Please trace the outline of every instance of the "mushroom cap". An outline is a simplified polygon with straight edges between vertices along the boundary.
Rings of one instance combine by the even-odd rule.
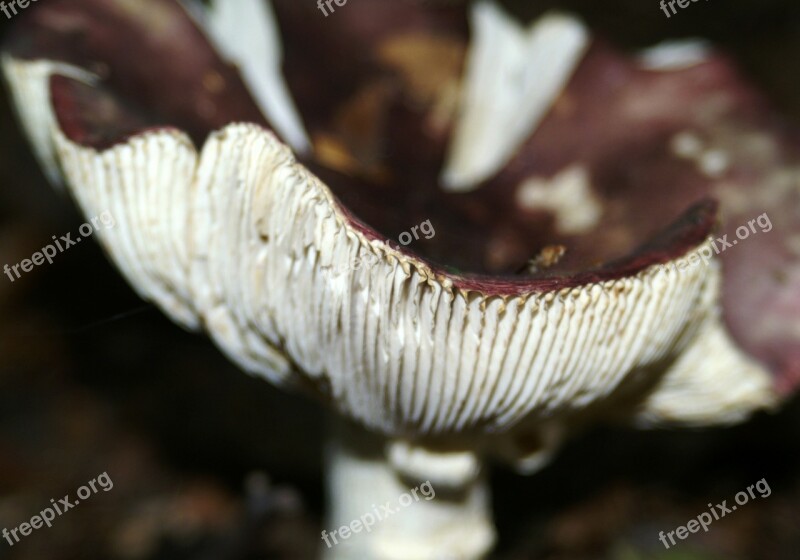
[[[308,390],[345,415],[386,434],[422,437],[487,435],[585,415],[618,414],[648,422],[712,423],[738,420],[789,392],[800,378],[800,279],[795,141],[774,120],[763,100],[741,80],[726,57],[713,53],[685,68],[655,69],[595,39],[537,127],[499,171],[469,192],[447,192],[438,183],[458,116],[456,103],[470,37],[464,8],[378,0],[336,11],[336,26],[295,1],[274,4],[284,43],[286,79],[313,144],[314,153],[297,155],[281,141],[234,66],[215,50],[195,20],[173,0],[51,0],[31,8],[14,26],[5,48],[4,68],[22,120],[38,154],[54,177],[59,171],[85,214],[111,212],[118,226],[100,233],[100,243],[136,290],[187,328],[204,328],[232,361],[283,386]],[[765,213],[774,227],[709,260],[715,238]],[[427,221],[436,233],[406,246],[390,240]]]

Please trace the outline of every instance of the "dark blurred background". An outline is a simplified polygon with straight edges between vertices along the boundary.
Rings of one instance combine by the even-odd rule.
[[[83,559],[179,560],[314,559],[322,527],[323,493],[321,456],[324,420],[320,407],[239,372],[202,336],[185,333],[134,294],[93,242],[77,246],[12,283],[0,277],[0,526],[10,529],[105,471],[114,482],[114,489],[96,495],[13,547],[0,539],[0,559],[49,560]],[[778,414],[760,415],[747,424],[730,429],[641,432],[617,428],[598,428],[571,441],[551,465],[535,477],[520,477],[499,466],[493,473],[494,505],[500,539],[496,559],[677,559],[796,560],[800,555],[800,407],[796,400]],[[671,38],[703,37],[730,52],[791,124],[800,125],[800,4],[790,0],[712,0],[697,2],[668,20],[655,0],[505,1],[508,8],[527,19],[555,6],[578,13],[599,35],[630,50]],[[20,262],[58,235],[74,232],[83,221],[69,198],[48,185],[20,132],[3,89],[0,98],[0,265]],[[658,532],[673,529],[764,477],[773,495],[754,501],[667,552],[658,540]]]

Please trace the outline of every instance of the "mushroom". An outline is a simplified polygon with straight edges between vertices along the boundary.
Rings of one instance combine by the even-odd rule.
[[[663,424],[709,425],[737,422],[787,396],[800,380],[800,287],[798,151],[759,95],[742,80],[726,57],[695,45],[663,45],[634,59],[595,39],[573,18],[551,14],[528,29],[483,1],[473,7],[382,0],[352,1],[327,19],[297,2],[276,2],[271,10],[258,0],[185,5],[169,0],[47,0],[16,20],[4,48],[3,67],[25,130],[50,177],[63,180],[85,214],[111,211],[118,226],[98,233],[103,247],[135,289],[187,329],[203,329],[243,370],[321,400],[338,416],[327,457],[330,509],[325,528],[355,531],[365,514],[385,515],[368,529],[323,548],[330,558],[427,559],[484,557],[494,544],[485,460],[506,460],[525,473],[541,467],[567,435],[590,423],[619,420],[643,426]],[[403,246],[385,242],[428,219],[437,235]],[[426,482],[437,494],[395,514],[398,497]],[[750,238],[716,255],[717,243],[744,225]],[[520,90],[497,96],[495,80],[517,80]],[[486,159],[472,162],[476,147],[489,146]],[[749,228],[765,215],[771,230]],[[513,123],[507,138],[495,124]]]

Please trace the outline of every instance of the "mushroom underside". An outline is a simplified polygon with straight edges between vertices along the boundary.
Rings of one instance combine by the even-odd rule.
[[[129,225],[170,220],[148,235],[171,259],[131,243],[129,256],[144,251],[152,264],[129,266],[179,320],[192,327],[202,321],[236,360],[283,383],[296,368],[310,373],[310,385],[335,401],[352,375],[360,388],[342,408],[377,429],[437,431],[504,428],[536,410],[552,415],[568,396],[584,403],[616,389],[619,378],[605,386],[588,380],[616,368],[626,375],[637,368],[629,359],[592,366],[568,355],[581,347],[565,344],[558,359],[518,355],[516,368],[500,358],[501,352],[535,347],[512,335],[522,328],[541,329],[543,342],[566,333],[559,319],[584,309],[587,326],[573,325],[571,335],[600,344],[599,332],[635,318],[613,308],[615,293],[631,295],[618,304],[631,306],[665,289],[686,291],[663,337],[641,352],[642,367],[673,359],[692,333],[714,317],[714,302],[698,312],[692,306],[715,290],[713,267],[677,269],[678,260],[705,248],[708,236],[735,238],[738,227],[766,214],[770,227],[750,225],[749,240],[721,253],[723,317],[736,343],[776,375],[775,387],[787,394],[800,378],[800,270],[796,150],[792,135],[775,123],[764,101],[744,83],[724,56],[715,55],[681,70],[653,71],[595,40],[543,121],[503,169],[470,193],[444,191],[439,181],[458,114],[458,90],[469,46],[469,26],[461,7],[429,7],[379,0],[338,12],[335,27],[295,3],[274,4],[284,43],[286,78],[315,150],[296,159],[269,138],[270,126],[234,68],[220,56],[178,3],[170,1],[53,0],[30,11],[10,35],[7,65],[51,60],[83,71],[69,76],[56,64],[47,80],[55,126],[52,139],[69,180],[86,188],[75,197],[86,207],[108,200],[115,183],[128,197],[114,203],[122,214],[137,206]],[[458,348],[436,325],[457,322],[484,343],[458,359],[488,373],[455,369],[463,384],[446,393],[447,373],[427,386],[404,369],[427,362],[429,369],[446,371]],[[519,409],[505,395],[524,388],[515,373],[533,365],[581,372],[571,382],[554,373],[549,400]],[[272,280],[271,289],[293,289],[282,273],[312,296],[287,296],[286,306],[327,320],[314,343],[301,341],[312,325],[286,326],[292,314],[273,303],[257,305],[255,284]],[[321,355],[339,336],[364,337],[382,323],[368,317],[372,307],[395,305],[396,298],[408,298],[408,309],[387,318],[382,341],[352,343],[327,361]],[[140,191],[135,179],[112,180],[114,162],[135,167],[154,154],[169,173]],[[237,268],[253,283],[243,290],[233,279],[199,266],[227,250],[257,261]],[[287,192],[268,195],[255,181],[280,182],[307,190],[306,200]],[[503,388],[469,406],[464,399],[494,378]],[[246,229],[214,244],[222,223],[241,223]],[[400,357],[399,369],[381,381],[382,363]],[[379,255],[381,266],[352,271],[369,254]],[[429,412],[434,395],[451,403],[445,412]],[[275,247],[286,263],[264,264]],[[283,239],[276,223],[296,232],[296,240]],[[283,204],[281,221],[264,205]],[[229,199],[225,213],[207,206]],[[232,122],[255,123],[258,127],[225,127]],[[216,286],[198,290],[198,276]],[[659,310],[642,304],[642,318]],[[121,250],[104,241],[112,256]],[[161,203],[165,212],[144,206]],[[530,388],[529,398],[545,389]]]

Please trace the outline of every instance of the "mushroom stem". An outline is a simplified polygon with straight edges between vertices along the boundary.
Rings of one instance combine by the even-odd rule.
[[[366,560],[477,560],[485,557],[495,543],[495,532],[491,517],[489,487],[477,457],[471,453],[423,452],[417,448],[405,456],[412,468],[407,470],[393,448],[397,443],[353,425],[341,422],[336,425],[333,437],[326,454],[329,502],[329,510],[322,535],[325,560],[340,560],[356,558]],[[419,467],[430,468],[430,479],[422,477]],[[464,469],[465,463],[475,467]],[[399,446],[408,451],[404,443]]]

